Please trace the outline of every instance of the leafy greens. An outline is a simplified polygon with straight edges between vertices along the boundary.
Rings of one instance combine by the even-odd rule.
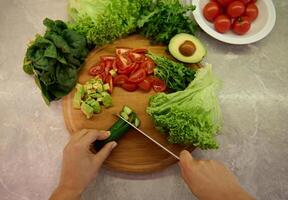
[[[45,36],[37,35],[35,40],[31,43],[26,52],[24,60],[23,69],[28,75],[34,75],[35,81],[41,90],[43,98],[48,105],[52,100],[57,100],[66,95],[73,89],[76,83],[77,73],[85,59],[85,58],[88,53],[87,43],[85,37],[74,31],[67,28],[67,25],[62,21],[58,20],[54,21],[47,18],[42,22],[47,28]]]
[[[74,21],[69,26],[74,30],[86,36],[88,44],[91,45],[101,46],[105,44],[109,43],[116,39],[131,33],[135,32],[137,27],[137,20],[139,17],[142,10],[152,3],[153,0],[68,0],[68,11],[69,15]]]
[[[190,11],[196,10],[194,5],[185,6],[180,3],[179,0],[157,0],[152,4],[151,4],[149,8],[145,9],[141,15],[137,23],[139,29],[140,28],[143,35],[152,39],[156,43],[161,43],[168,44],[171,38],[175,35],[179,33],[185,33],[194,34],[197,26],[196,22],[188,17],[187,14]]]
[[[169,94],[161,93],[154,96],[150,97],[149,105],[146,112],[152,117],[157,127],[161,130],[169,133],[168,141],[173,143],[198,146],[203,149],[214,149],[219,147],[214,137],[221,126],[222,120],[220,108],[216,94],[219,87],[219,81],[213,76],[211,65],[207,64],[204,68],[197,70],[195,78],[185,90]]]
[[[169,59],[164,57],[158,56],[152,53],[149,53],[148,56],[153,60],[157,67],[155,68],[154,73],[155,75],[166,82],[166,84],[171,91],[180,91],[185,89],[195,77],[195,72],[196,71],[191,68],[189,68],[184,65],[180,63],[175,62]]]

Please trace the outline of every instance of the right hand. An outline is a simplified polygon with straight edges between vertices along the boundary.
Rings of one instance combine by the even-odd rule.
[[[195,160],[188,151],[185,150],[181,152],[179,165],[181,169],[182,176],[184,180],[192,192],[198,199],[203,200],[231,200],[252,200],[253,198],[245,191],[241,187],[233,174],[222,164],[216,161],[210,160]]]

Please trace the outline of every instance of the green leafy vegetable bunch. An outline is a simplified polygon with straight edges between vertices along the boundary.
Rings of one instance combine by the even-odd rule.
[[[42,96],[47,104],[54,100],[57,100],[66,95],[73,89],[76,83],[77,73],[81,65],[84,61],[88,51],[87,45],[85,37],[74,31],[67,28],[67,25],[62,21],[58,20],[54,21],[47,18],[42,23],[48,28],[43,36],[37,35],[35,40],[29,46],[25,55],[23,68],[26,73],[34,76],[36,82],[42,92]]]

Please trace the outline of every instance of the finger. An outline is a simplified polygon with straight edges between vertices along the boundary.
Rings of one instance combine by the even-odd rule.
[[[102,164],[107,158],[110,154],[113,149],[117,146],[117,143],[114,141],[108,143],[94,156],[94,160],[97,166],[98,164],[99,168]]]
[[[87,129],[83,129],[75,133],[71,136],[71,141],[73,142],[77,141],[89,132],[88,131]]]
[[[185,150],[181,152],[180,155],[180,161],[179,163],[182,169],[184,170],[188,168],[189,166],[190,168],[192,164],[193,165],[194,160],[195,161],[191,154],[191,153],[186,150]]]
[[[94,142],[96,140],[103,140],[109,137],[110,133],[109,131],[104,131],[92,130],[88,130],[88,133],[81,138],[80,142],[84,144],[85,145],[91,146],[89,145]]]

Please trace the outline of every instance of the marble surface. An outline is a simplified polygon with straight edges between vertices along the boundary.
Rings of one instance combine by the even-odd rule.
[[[220,149],[216,151],[195,150],[193,156],[200,158],[221,160],[236,174],[244,188],[258,199],[277,200],[288,199],[288,103],[287,95],[288,91],[288,45],[287,41],[288,35],[288,1],[274,1],[277,13],[277,20],[275,28],[268,37],[254,44],[241,46],[228,45],[217,41],[202,32],[198,34],[208,48],[208,55],[206,60],[213,64],[215,73],[223,80],[223,88],[219,96],[224,118],[224,126],[218,138],[221,145]],[[62,19],[67,19],[66,6],[66,0],[0,0],[0,131],[0,198],[4,200],[46,200],[57,183],[61,164],[62,150],[69,138],[68,132],[65,128],[61,108],[61,102],[55,102],[49,108],[44,104],[32,78],[22,73],[22,61],[28,41],[32,39],[36,33],[43,31],[42,20],[46,17]],[[83,196],[83,199],[112,200],[120,199],[133,200],[157,200],[161,199],[172,200],[179,199],[183,200],[196,199],[189,191],[180,177],[178,166],[174,165],[161,172],[147,175],[128,175],[102,170],[96,181],[91,184]]]

